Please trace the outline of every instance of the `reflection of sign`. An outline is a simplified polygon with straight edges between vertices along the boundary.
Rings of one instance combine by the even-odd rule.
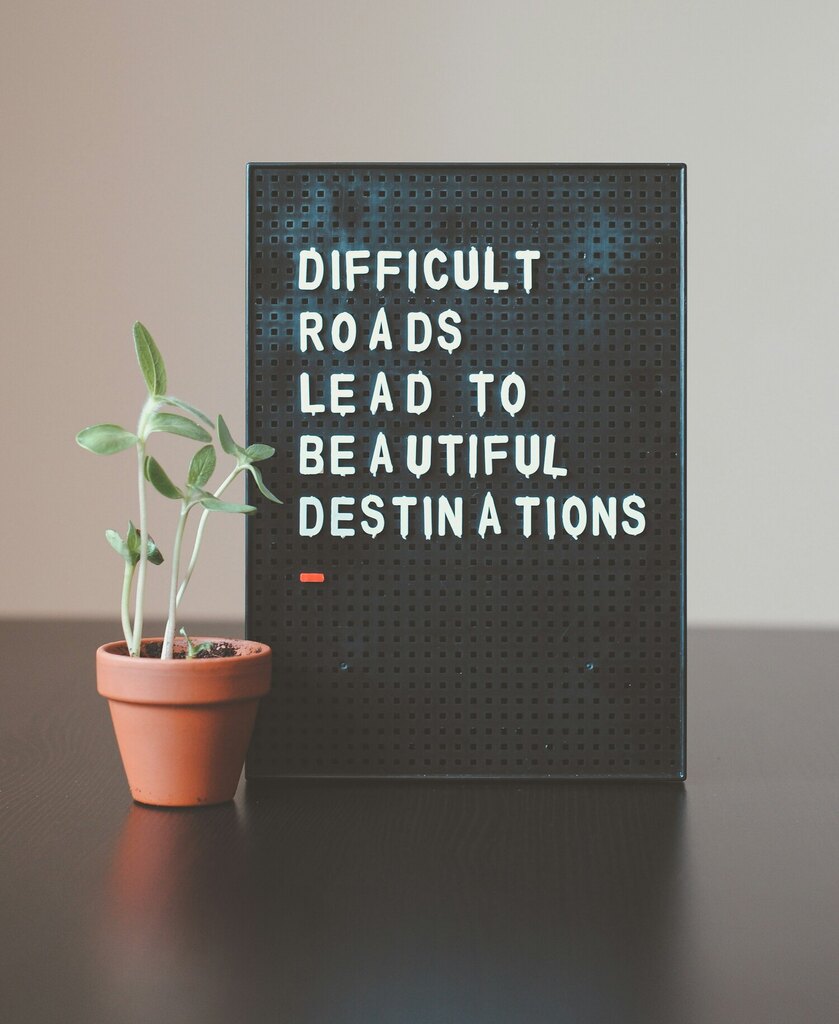
[[[249,776],[413,776],[420,775],[681,777],[683,766],[683,323],[684,169],[679,166],[254,166],[250,168],[249,363],[251,433],[279,448],[270,483],[289,503],[249,522],[249,628],[278,651],[274,691],[263,703],[249,760]]]

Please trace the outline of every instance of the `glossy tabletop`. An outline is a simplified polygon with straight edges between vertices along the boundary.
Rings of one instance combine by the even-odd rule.
[[[5,623],[1,626],[5,664],[0,717],[0,1021],[12,1022],[190,1022],[236,1024],[455,1024],[827,1022],[839,1016],[839,632],[699,630],[690,633],[688,659],[688,782],[676,783],[457,782],[332,782],[241,785],[234,803],[215,808],[168,812],[131,804],[104,701],[95,694],[93,649],[116,633],[111,623]],[[203,623],[207,631],[231,632],[218,624]]]

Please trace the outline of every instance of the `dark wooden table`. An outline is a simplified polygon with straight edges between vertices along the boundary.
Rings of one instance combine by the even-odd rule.
[[[94,691],[93,648],[116,634],[113,624],[29,623],[2,624],[6,664],[0,719],[0,1021],[17,1022],[367,1024],[466,1024],[820,1022],[839,1020],[839,633],[700,630],[690,636],[688,783],[490,783],[476,782],[241,784],[235,803],[217,808],[169,812],[131,804],[104,703]]]

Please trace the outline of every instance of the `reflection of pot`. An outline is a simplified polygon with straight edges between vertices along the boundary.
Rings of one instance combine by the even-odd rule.
[[[96,994],[97,1003],[87,1019],[142,1024],[152,1021],[229,1021],[253,1019],[240,1015],[242,998],[237,986],[248,979],[245,936],[252,916],[248,903],[241,824],[237,804],[230,802],[215,808],[182,812],[131,805],[113,852],[98,916]]]
[[[106,888],[107,923],[124,937],[130,935],[148,940],[150,946],[163,942],[166,934],[172,943],[194,944],[198,935],[206,933],[206,918],[218,897],[220,876],[224,878],[224,891],[240,901],[243,897],[239,881],[243,872],[243,850],[239,812],[235,803],[229,802],[203,814],[193,812],[186,814],[134,805],[130,806],[113,853]]]
[[[96,655],[98,692],[108,699],[117,740],[133,798],[141,803],[165,806],[190,806],[226,802],[234,797],[253,727],[258,701],[270,689],[271,651],[266,645],[248,641],[224,640],[238,650],[235,656],[191,659],[128,658],[124,641],[102,645]]]

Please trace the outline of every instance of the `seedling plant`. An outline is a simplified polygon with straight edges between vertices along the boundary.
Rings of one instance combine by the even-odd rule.
[[[114,424],[104,423],[85,428],[75,437],[80,446],[98,455],[111,455],[132,449],[136,450],[139,527],[130,521],[124,537],[112,529],[105,532],[106,539],[124,561],[121,601],[121,621],[129,656],[140,657],[142,646],[147,565],[162,565],[163,556],[149,531],[146,486],[148,482],[163,496],[179,504],[171,558],[167,619],[160,658],[173,658],[178,609],[194,573],[201,548],[206,522],[210,512],[253,515],[256,506],[223,501],[221,496],[241,473],[249,473],[263,496],[276,503],[282,503],[267,487],[257,464],[273,456],[276,450],[268,445],[256,443],[243,447],[235,442],[221,414],[215,423],[195,406],[169,394],[166,370],[159,350],[147,329],[138,321],[133,328],[135,352],[148,391],[134,432]],[[147,451],[153,433],[167,433],[187,438],[201,444],[190,460],[184,485],[176,485],[154,456]],[[217,462],[212,430],[223,452],[235,463],[215,490],[209,487]],[[200,506],[201,512],[186,570],[180,574],[184,538],[191,513]],[[187,657],[196,657],[207,645],[193,644],[183,628]],[[180,412],[164,411],[173,408]]]

